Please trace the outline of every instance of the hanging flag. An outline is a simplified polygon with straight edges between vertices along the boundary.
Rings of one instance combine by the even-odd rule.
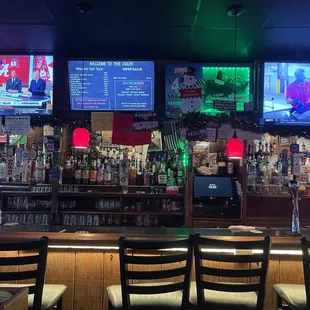
[[[178,138],[178,134],[177,130],[176,121],[170,121],[168,122],[164,122],[163,125],[164,139],[165,145],[167,150],[177,151],[179,147]]]

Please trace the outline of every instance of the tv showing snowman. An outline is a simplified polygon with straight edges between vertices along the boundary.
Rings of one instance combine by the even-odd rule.
[[[224,112],[215,107],[221,106],[221,103],[234,102],[233,109],[237,111],[243,111],[245,103],[252,100],[252,65],[218,65],[195,63],[188,64],[172,64],[166,65],[165,93],[166,99],[166,117],[177,118],[184,114],[194,112],[200,112],[212,115]]]

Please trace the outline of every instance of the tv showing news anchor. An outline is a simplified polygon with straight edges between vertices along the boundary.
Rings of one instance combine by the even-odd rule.
[[[39,55],[0,55],[0,115],[52,115],[53,107],[53,56]]]

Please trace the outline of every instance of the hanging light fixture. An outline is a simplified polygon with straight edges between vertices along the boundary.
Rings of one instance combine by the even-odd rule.
[[[87,149],[89,145],[90,135],[89,131],[85,128],[81,128],[76,128],[73,132],[73,142],[74,148],[79,149]]]
[[[243,158],[244,147],[244,143],[241,139],[237,137],[236,130],[234,130],[234,134],[232,138],[228,140],[227,145],[226,145],[228,158],[233,159],[239,159]],[[243,14],[244,12],[244,8],[241,4],[237,4],[228,8],[227,12],[227,16],[234,17],[234,37],[235,49],[234,53],[235,59],[235,64],[237,60],[237,17]],[[236,69],[236,64],[235,66],[235,76],[234,95],[234,99],[236,103],[236,82],[237,78]]]
[[[241,159],[243,156],[244,149],[244,145],[243,140],[237,137],[236,131],[235,129],[233,137],[227,142],[227,152],[228,158],[233,159]]]
[[[83,127],[78,127],[80,128],[76,128],[73,132],[73,144],[74,148],[79,149],[87,149],[89,146],[90,137],[90,133],[87,129]],[[81,119],[81,123],[82,125],[83,117],[84,97],[84,60],[83,62],[83,68],[82,87],[82,102]]]

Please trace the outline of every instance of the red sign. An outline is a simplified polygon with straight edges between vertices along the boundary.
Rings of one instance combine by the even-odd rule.
[[[28,85],[29,83],[29,78],[30,60],[30,56],[16,56],[0,55],[0,60],[2,64],[0,62],[0,84],[6,84],[7,80],[11,77],[11,71],[16,71],[16,77],[20,79],[21,79],[23,85]]]
[[[184,88],[186,89],[181,89],[179,90],[180,94],[180,98],[185,99],[198,98],[202,98],[203,96],[202,89],[200,88]]]

